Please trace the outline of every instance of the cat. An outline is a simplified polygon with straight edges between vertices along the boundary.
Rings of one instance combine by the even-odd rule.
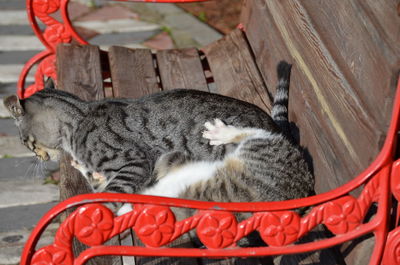
[[[221,160],[212,161],[208,160],[194,161],[186,154],[179,151],[171,152],[161,155],[155,165],[154,171],[158,182],[139,193],[146,195],[181,198],[205,201],[228,202],[246,202],[287,200],[308,196],[312,194],[314,186],[314,179],[303,156],[302,151],[283,133],[274,133],[258,128],[242,128],[226,125],[219,119],[215,119],[213,123],[208,121],[204,125],[206,129],[203,133],[203,138],[208,139],[210,145],[222,145],[234,143],[238,145],[234,151],[228,154]],[[132,210],[132,206],[128,203],[119,208],[118,215],[124,214]],[[182,211],[175,210],[175,214],[182,216]]]
[[[171,197],[178,197],[206,201],[237,202],[285,200],[308,196],[313,188],[313,178],[301,151],[282,133],[273,133],[259,128],[243,128],[225,125],[220,119],[215,119],[214,122],[206,122],[204,125],[206,129],[203,133],[203,138],[208,139],[210,145],[221,145],[233,143],[238,144],[234,151],[228,154],[221,160],[211,161],[207,160],[197,161],[192,161],[189,156],[178,151],[167,153],[161,156],[155,166],[156,175],[158,182],[154,185],[144,190],[140,194]]]
[[[235,144],[219,145],[209,145],[207,139],[202,137],[202,127],[205,122],[217,117],[232,126],[263,129],[271,133],[281,133],[287,122],[287,101],[288,81],[291,65],[283,61],[278,64],[278,76],[279,82],[272,112],[272,117],[256,106],[246,102],[220,95],[200,91],[181,89],[161,92],[136,99],[108,99],[86,102],[74,95],[60,90],[48,88],[38,92],[26,99],[20,100],[14,95],[8,97],[4,100],[4,104],[16,122],[22,142],[42,159],[58,160],[61,149],[70,154],[74,163],[89,181],[96,192],[109,192],[138,193],[146,188],[153,186],[158,180],[153,170],[159,156],[173,151],[184,152],[193,160],[220,160],[235,148]]]

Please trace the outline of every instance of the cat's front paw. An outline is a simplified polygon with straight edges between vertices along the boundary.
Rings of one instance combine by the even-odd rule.
[[[71,161],[71,166],[78,170],[79,171],[84,175],[86,174],[82,173],[85,171],[82,169],[84,169],[83,165],[82,165],[77,161],[73,159]]]
[[[214,123],[210,122],[206,122],[204,125],[207,130],[204,131],[202,137],[210,140],[209,144],[212,145],[218,145],[227,144],[235,142],[237,142],[236,139],[237,136],[240,135],[240,130],[233,126],[229,126],[224,124],[220,119],[216,119],[215,118]]]

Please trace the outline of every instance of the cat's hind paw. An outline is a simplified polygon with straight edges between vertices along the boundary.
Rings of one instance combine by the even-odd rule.
[[[212,145],[219,145],[232,143],[237,142],[237,137],[241,135],[241,130],[233,126],[229,126],[224,124],[220,119],[216,119],[215,118],[214,123],[210,122],[206,122],[204,125],[207,130],[204,131],[202,137],[210,140],[209,144]]]

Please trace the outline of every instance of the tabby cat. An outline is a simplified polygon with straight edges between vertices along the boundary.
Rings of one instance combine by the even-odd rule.
[[[272,112],[272,118],[256,106],[242,101],[220,95],[192,90],[176,90],[162,92],[136,99],[109,99],[87,102],[69,93],[59,90],[47,88],[21,101],[14,95],[5,99],[4,103],[16,121],[22,142],[43,159],[57,160],[62,149],[72,156],[74,165],[85,175],[96,191],[131,193],[141,193],[158,182],[162,174],[161,165],[172,158],[175,153],[181,158],[190,157],[190,161],[226,161],[234,149],[232,155],[247,159],[241,164],[232,164],[230,170],[244,166],[248,172],[242,174],[244,179],[235,190],[243,190],[244,194],[236,199],[229,193],[228,200],[281,200],[307,196],[312,192],[314,183],[300,152],[284,135],[288,125],[287,116],[288,82],[291,66],[283,61],[278,66],[279,82]],[[246,139],[237,146],[235,138],[221,144],[210,145],[207,138],[202,137],[203,124],[217,117],[220,121],[216,122],[217,127],[223,123],[240,128],[259,128],[263,130],[262,138],[258,138],[257,134],[238,138]],[[197,185],[188,190],[184,196],[202,199],[214,199],[197,188]],[[230,188],[222,183],[216,183],[213,189]],[[258,188],[250,191],[242,185],[251,185]],[[221,189],[221,196],[215,199],[222,200],[222,192],[230,193]],[[171,169],[166,168],[167,175]],[[198,195],[190,195],[191,191]],[[185,159],[180,164],[185,164]]]

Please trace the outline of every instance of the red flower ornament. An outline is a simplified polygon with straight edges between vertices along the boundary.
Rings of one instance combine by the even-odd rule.
[[[265,213],[261,220],[259,231],[262,238],[268,245],[273,246],[281,246],[289,244],[296,241],[300,226],[300,217],[296,213],[289,211],[284,212]]]
[[[175,222],[175,217],[171,211],[168,207],[156,206],[145,206],[142,211],[137,220],[135,227],[135,231],[138,236],[145,245],[153,247],[158,247],[168,243],[173,234],[174,230]]]
[[[91,204],[93,205],[84,206],[79,208],[78,213],[75,219],[75,235],[81,242],[90,246],[94,246],[99,245],[106,241],[111,233],[113,226],[113,213],[109,209],[104,206],[100,204]]]
[[[32,259],[32,265],[68,265],[73,263],[72,260],[72,254],[71,252],[53,245],[50,245],[43,248],[42,248],[35,253]]]
[[[342,234],[352,230],[361,224],[362,219],[361,212],[360,208],[356,199],[351,196],[345,196],[334,201],[327,203],[325,208],[324,215],[324,223],[332,233],[337,234]]]
[[[46,58],[40,63],[41,71],[43,74],[44,75],[48,77],[53,77],[51,78],[56,79],[56,67],[55,69],[56,63],[56,59],[55,55],[51,55]]]
[[[69,43],[71,40],[71,35],[69,31],[65,28],[63,24],[58,23],[47,27],[43,35],[44,37],[51,46],[55,48],[59,43]]]
[[[237,233],[237,223],[236,219],[233,214],[226,212],[206,212],[203,216],[199,223],[197,227],[197,234],[202,243],[209,248],[215,248],[213,249],[224,248],[233,245],[236,233]]]
[[[33,8],[35,13],[48,14],[54,13],[55,12],[59,9],[60,5],[60,0],[34,0],[33,3]]]

